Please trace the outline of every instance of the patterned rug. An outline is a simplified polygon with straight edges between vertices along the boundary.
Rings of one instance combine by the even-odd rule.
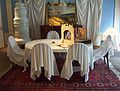
[[[84,77],[81,77],[79,76],[80,72],[75,72],[72,76],[70,80],[66,80],[59,77],[60,76],[52,77],[51,81],[48,81],[47,78],[45,78],[43,74],[35,81],[33,81],[30,77],[30,69],[28,68],[26,72],[22,72],[22,68],[18,66],[13,67],[13,68],[0,79],[0,91],[5,90],[5,91],[7,90],[12,91],[10,90],[19,91],[52,91],[69,91],[67,90],[74,91],[87,91],[85,90],[92,91],[113,91],[120,90],[120,82],[115,74],[108,68],[107,69],[107,65],[104,64],[102,60],[99,60],[95,62],[95,69],[91,71],[90,72],[89,77],[89,81],[85,83],[84,81]],[[59,70],[60,72],[63,65],[63,61],[58,61]]]

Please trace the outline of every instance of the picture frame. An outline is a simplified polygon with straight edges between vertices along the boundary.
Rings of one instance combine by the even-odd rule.
[[[53,26],[60,26],[65,23],[67,23],[72,24],[72,25],[76,23],[76,12],[75,14],[76,10],[75,3],[47,3],[46,6],[46,24]]]

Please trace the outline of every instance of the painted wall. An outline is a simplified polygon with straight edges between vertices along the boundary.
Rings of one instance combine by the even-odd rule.
[[[3,31],[6,32],[8,31],[8,26],[7,28],[8,25],[7,20],[6,7],[6,0],[0,0],[1,8],[1,14],[2,18],[1,16],[2,19]]]
[[[114,0],[103,0],[103,4],[102,13],[101,23],[100,30],[101,33],[105,31],[107,28],[115,26],[114,25]]]
[[[4,32],[8,32],[8,26],[7,17],[6,4],[6,0],[0,0],[1,8],[2,14],[1,12],[2,16],[2,20],[3,30]],[[17,0],[11,0],[11,2],[13,10],[12,9],[13,13],[13,17],[14,15],[14,11],[15,3],[19,1]]]

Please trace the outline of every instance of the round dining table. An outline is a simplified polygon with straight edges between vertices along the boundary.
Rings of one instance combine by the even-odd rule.
[[[70,46],[71,45],[68,45],[64,43],[61,43],[63,42],[59,39],[40,39],[36,40],[30,41],[29,42],[25,44],[25,54],[24,61],[28,60],[31,56],[31,54],[33,46],[40,43],[44,43],[50,46],[54,53],[55,52],[59,53],[62,52],[68,52],[68,50]],[[93,54],[93,44],[91,43],[88,44],[85,44],[89,47],[89,51],[90,57],[89,56],[90,59],[90,63],[89,61],[91,69],[94,69]],[[26,70],[26,67],[24,67],[24,70]]]

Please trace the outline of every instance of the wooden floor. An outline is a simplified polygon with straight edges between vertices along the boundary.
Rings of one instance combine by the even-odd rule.
[[[0,77],[1,77],[8,71],[12,68],[12,62],[8,60],[10,59],[7,57],[7,47],[3,47],[5,48],[0,48]]]

